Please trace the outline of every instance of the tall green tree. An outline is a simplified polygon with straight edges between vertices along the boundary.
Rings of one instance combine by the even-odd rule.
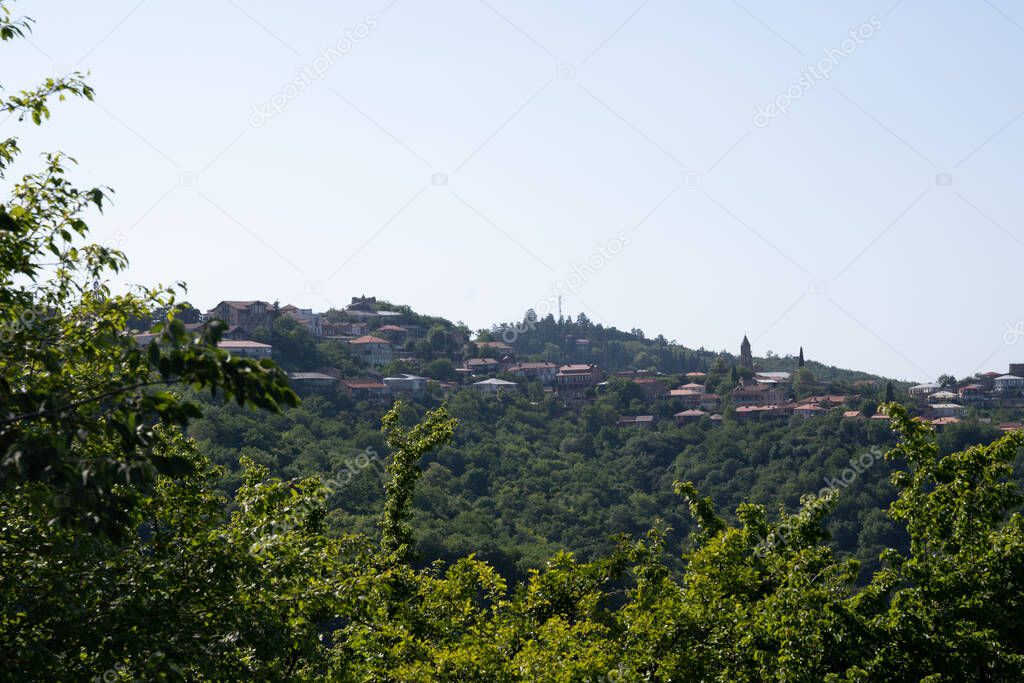
[[[60,153],[47,154],[42,168],[13,183],[10,196],[0,204],[0,484],[6,491],[25,483],[45,483],[40,512],[56,519],[102,526],[113,517],[122,517],[130,498],[151,485],[157,473],[182,472],[190,463],[177,457],[155,457],[152,450],[155,424],[185,425],[200,414],[199,405],[170,390],[179,384],[205,390],[225,398],[271,410],[296,403],[283,373],[272,363],[233,357],[217,348],[223,326],[212,324],[199,334],[188,333],[182,322],[173,316],[179,286],[135,290],[125,294],[113,294],[106,279],[127,267],[122,252],[87,242],[87,210],[102,210],[109,191],[100,187],[78,189],[66,178],[73,160]],[[50,117],[50,100],[74,96],[92,99],[95,94],[78,73],[0,99],[0,108],[19,119],[40,125]],[[169,310],[168,319],[153,330],[156,336],[143,347],[127,332],[130,319],[144,318],[153,309]],[[24,37],[32,25],[28,19],[11,19],[9,3],[0,3],[0,37],[5,41]],[[8,168],[20,153],[17,137],[0,141],[0,179],[6,180]]]

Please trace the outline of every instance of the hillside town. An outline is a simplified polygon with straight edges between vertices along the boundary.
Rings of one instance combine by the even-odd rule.
[[[311,343],[335,345],[358,364],[358,373],[329,366],[289,369],[289,382],[299,395],[345,395],[349,400],[388,404],[401,397],[420,397],[431,391],[446,393],[468,389],[489,397],[522,391],[534,384],[569,407],[580,407],[614,386],[628,386],[645,406],[664,403],[672,409],[619,416],[620,428],[651,429],[669,417],[678,426],[707,420],[713,426],[727,420],[741,423],[814,418],[837,413],[845,420],[888,421],[888,417],[869,397],[900,400],[938,431],[971,417],[992,424],[995,415],[1024,415],[1024,363],[1011,364],[1006,373],[990,371],[961,380],[946,376],[942,381],[911,386],[896,394],[893,383],[878,378],[853,381],[837,390],[834,384],[806,380],[802,348],[793,370],[764,370],[754,357],[749,340],[744,336],[735,362],[728,369],[720,359],[711,367],[676,375],[661,373],[657,368],[607,369],[584,358],[591,340],[572,338],[568,347],[582,357],[559,363],[543,359],[518,357],[515,345],[502,340],[471,336],[467,329],[449,324],[427,328],[415,314],[362,295],[340,310],[326,313],[258,300],[222,301],[204,313],[190,308],[174,314],[192,331],[217,319],[227,326],[218,346],[231,354],[258,359],[279,359],[272,342],[265,339],[277,320],[288,319],[289,324],[304,331]],[[422,370],[439,357],[452,363],[444,378]],[[1019,419],[994,422],[1003,432],[1022,428]],[[134,335],[140,346],[150,343],[157,335],[147,332]],[[389,373],[395,366],[409,371]],[[429,336],[428,351],[422,350]]]

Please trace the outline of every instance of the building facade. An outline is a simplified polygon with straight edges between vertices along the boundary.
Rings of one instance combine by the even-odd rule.
[[[207,319],[219,319],[225,322],[230,327],[237,327],[250,334],[260,327],[269,328],[273,321],[275,313],[274,306],[268,302],[257,300],[250,301],[222,301],[215,307],[206,313]]]

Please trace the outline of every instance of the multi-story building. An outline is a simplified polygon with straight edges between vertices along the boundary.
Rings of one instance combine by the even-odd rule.
[[[318,393],[328,395],[336,392],[339,384],[339,380],[331,375],[319,372],[296,372],[294,373],[289,373],[289,384],[300,394]]]
[[[674,415],[677,425],[681,425],[694,422],[699,422],[703,417],[708,416],[708,413],[702,410],[696,409],[690,409],[679,412]]]
[[[922,399],[933,393],[942,389],[941,385],[937,383],[928,383],[909,387],[908,394],[912,397]]]
[[[701,401],[702,392],[693,390],[677,389],[669,391],[669,399],[677,401],[679,405],[685,408],[695,408],[699,406]]]
[[[1024,378],[1016,375],[1008,374],[995,378],[994,383],[995,391],[1004,394],[1020,393],[1024,388]]]
[[[409,337],[409,330],[402,326],[389,324],[380,327],[375,330],[375,334],[387,338],[395,344],[401,346]]]
[[[642,377],[631,380],[631,382],[639,387],[644,393],[645,400],[649,402],[665,397],[669,394],[667,387],[663,380],[647,377]]]
[[[531,380],[536,380],[546,385],[554,383],[557,373],[558,368],[555,364],[547,362],[527,362],[515,364],[509,367],[507,371],[512,375]]]
[[[733,402],[738,406],[769,405],[779,404],[785,402],[785,396],[783,392],[772,385],[764,384],[753,384],[751,385],[741,385],[735,388],[732,394]]]
[[[463,366],[465,370],[474,375],[491,374],[499,372],[502,364],[497,360],[492,358],[474,358],[466,361]]]
[[[585,397],[587,389],[594,386],[603,379],[603,373],[597,365],[589,364],[573,364],[560,367],[555,378],[556,389],[562,397],[574,399],[581,399]]]
[[[324,320],[321,324],[321,328],[324,336],[329,338],[346,337],[357,337],[366,335],[369,331],[369,327],[368,323],[359,321],[332,322]]]
[[[230,328],[239,328],[250,334],[260,327],[269,328],[273,321],[275,310],[273,305],[264,301],[255,300],[251,301],[222,301],[215,307],[206,313],[206,319],[219,319],[226,323]]]
[[[418,395],[426,392],[427,382],[427,378],[409,374],[402,374],[396,376],[383,378],[383,383],[388,386],[393,393],[406,393],[414,395]]]
[[[982,384],[969,384],[959,388],[958,393],[961,402],[968,405],[982,405],[990,401],[985,394]]]
[[[388,386],[379,381],[371,379],[351,379],[341,381],[342,387],[348,397],[354,400],[365,400],[377,402],[383,402],[387,401],[390,395],[390,390]]]
[[[617,422],[617,427],[633,427],[648,430],[652,429],[655,425],[655,417],[652,415],[639,415],[637,416],[624,416],[619,418]]]
[[[793,410],[793,414],[800,417],[813,417],[823,415],[827,412],[826,410],[816,403],[806,403],[794,406]]]
[[[384,339],[370,335],[366,335],[352,340],[349,343],[360,357],[367,363],[372,366],[377,367],[385,365],[391,362],[393,358],[393,353],[391,343]]]
[[[308,330],[315,340],[319,341],[323,338],[324,332],[320,314],[312,312],[312,309],[301,309],[289,304],[279,309],[280,315],[285,315],[294,319]]]
[[[929,404],[930,413],[934,418],[953,417],[961,417],[965,415],[966,409],[961,405],[949,403]]]
[[[718,411],[721,406],[721,398],[716,394],[704,393],[706,394],[702,394],[698,405],[703,410],[711,412]]]
[[[272,355],[272,346],[270,345],[248,340],[224,340],[218,343],[218,348],[229,352],[234,355],[260,359],[265,358],[270,358]]]
[[[510,391],[516,390],[519,386],[514,382],[494,378],[483,380],[472,385],[474,389],[484,394],[498,394]]]

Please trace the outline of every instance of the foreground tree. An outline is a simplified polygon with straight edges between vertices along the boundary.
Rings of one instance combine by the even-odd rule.
[[[224,326],[212,323],[200,334],[189,333],[174,314],[179,286],[144,289],[114,296],[106,279],[127,267],[126,257],[118,251],[84,241],[89,228],[83,216],[91,208],[101,211],[109,192],[103,188],[78,189],[67,178],[69,157],[56,153],[45,155],[43,168],[14,184],[11,196],[0,205],[0,487],[8,492],[24,483],[33,483],[41,513],[54,519],[115,531],[126,519],[124,512],[132,497],[148,490],[158,473],[181,473],[192,464],[179,456],[153,454],[155,424],[184,426],[200,414],[198,404],[166,389],[186,384],[238,402],[274,411],[297,402],[282,372],[270,362],[236,358],[216,348]],[[0,100],[0,109],[39,125],[50,117],[49,100],[70,95],[92,99],[94,94],[77,73]],[[157,336],[143,348],[127,332],[130,319],[147,319],[153,309],[166,310],[168,319],[153,330]],[[32,25],[26,19],[11,19],[7,2],[0,2],[0,39],[22,38]],[[20,151],[16,137],[0,141],[0,180]]]

